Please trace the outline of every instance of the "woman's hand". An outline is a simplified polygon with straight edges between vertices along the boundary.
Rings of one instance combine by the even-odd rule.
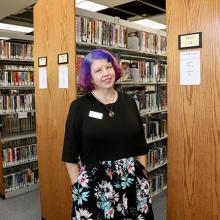
[[[74,163],[75,164],[71,163],[65,163],[67,168],[67,169],[71,182],[72,185],[75,183],[79,174],[79,168],[78,164]]]

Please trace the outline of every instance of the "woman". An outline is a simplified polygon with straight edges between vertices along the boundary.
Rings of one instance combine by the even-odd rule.
[[[72,220],[79,219],[99,220],[106,219],[128,219],[137,220],[153,219],[151,200],[149,196],[149,184],[147,180],[146,163],[146,158],[147,148],[141,119],[134,100],[126,94],[117,92],[114,88],[114,84],[120,77],[120,67],[116,60],[108,51],[101,49],[97,49],[92,51],[85,57],[81,67],[79,82],[80,86],[88,93],[72,102],[67,119],[66,124],[64,143],[62,160],[66,162],[66,166],[72,183],[72,197],[73,201],[72,216]],[[78,157],[82,163],[79,171],[78,164]]]

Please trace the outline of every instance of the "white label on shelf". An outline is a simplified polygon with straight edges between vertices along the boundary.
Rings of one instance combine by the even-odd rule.
[[[68,88],[68,66],[66,65],[59,65],[59,71],[58,69],[59,73],[59,88]]]
[[[40,67],[39,70],[39,89],[43,89],[47,88],[47,71],[46,67]]]
[[[193,51],[181,52],[180,53],[180,85],[200,85],[200,50]]]
[[[26,118],[27,118],[27,112],[18,112],[18,117],[19,119]]]

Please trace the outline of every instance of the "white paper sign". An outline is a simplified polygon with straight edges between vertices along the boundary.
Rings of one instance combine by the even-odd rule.
[[[197,51],[180,52],[180,85],[200,85],[200,50],[195,50]]]
[[[46,67],[40,67],[39,70],[39,89],[43,89],[47,88],[47,71]]]
[[[59,65],[59,88],[68,88],[68,66],[66,65]]]
[[[27,115],[27,112],[18,112],[18,118],[20,119],[29,117]]]

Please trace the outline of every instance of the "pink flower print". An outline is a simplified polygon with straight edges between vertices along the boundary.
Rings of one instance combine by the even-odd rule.
[[[80,166],[80,172],[86,171],[85,170],[85,166]]]
[[[147,212],[148,214],[148,209],[149,209],[147,204],[145,204],[140,210],[141,212],[146,214]]]
[[[135,162],[129,162],[128,167],[127,168],[129,173],[133,175],[134,175],[135,168],[134,163]]]
[[[88,185],[89,179],[86,171],[84,171],[80,174],[79,179],[79,184],[83,186],[84,187],[90,188],[89,187]]]
[[[108,177],[109,176],[112,181],[113,173],[112,169],[108,168],[106,171]]]
[[[108,210],[107,209],[106,215],[108,219],[111,218],[115,217],[114,216],[114,209],[112,208]]]

